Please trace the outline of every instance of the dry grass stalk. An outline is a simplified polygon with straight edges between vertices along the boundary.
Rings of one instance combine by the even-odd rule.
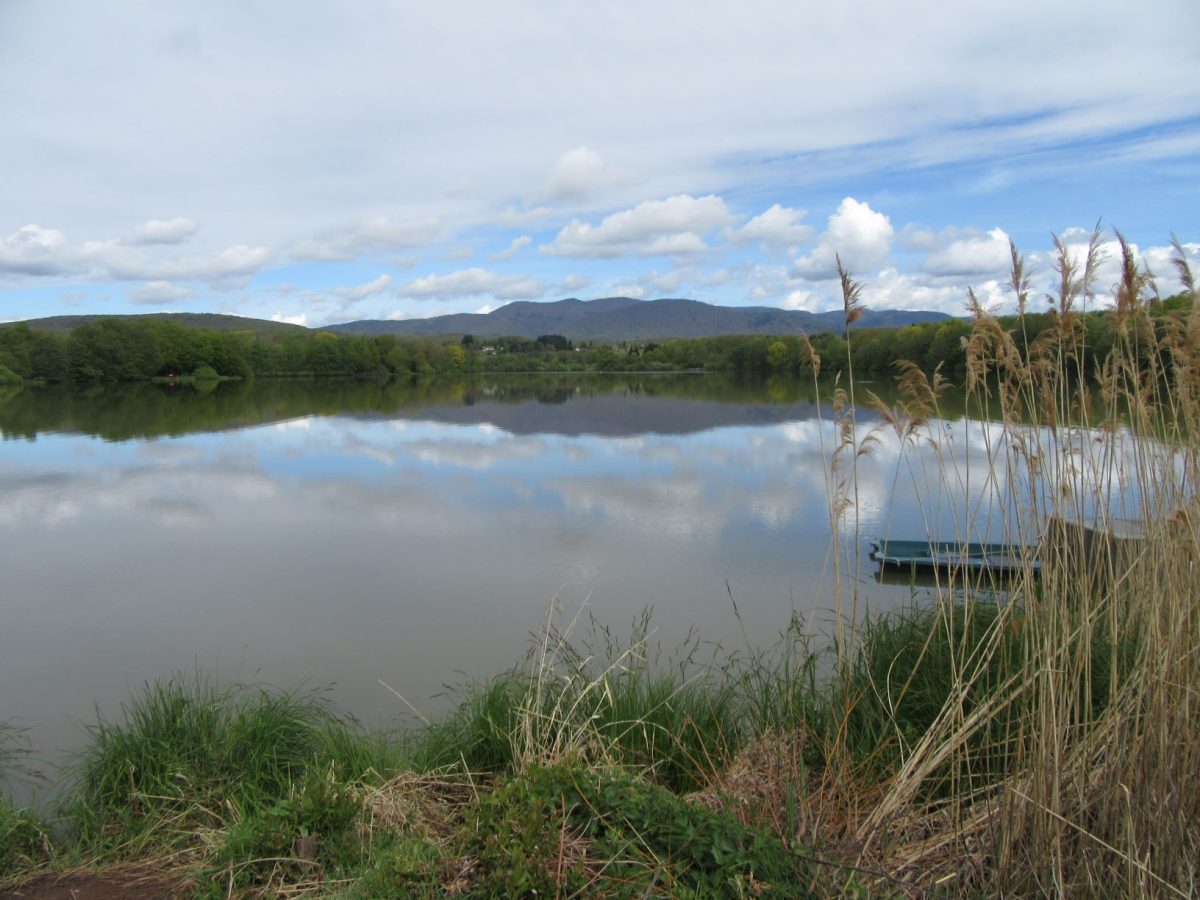
[[[1087,325],[1079,313],[1093,297],[1102,244],[1098,227],[1079,257],[1056,236],[1058,287],[1051,326],[1030,341],[1023,326],[1010,333],[970,294],[973,329],[966,341],[968,395],[1001,424],[985,433],[994,474],[989,488],[1019,515],[1009,538],[1028,537],[1030,524],[1054,521],[1097,526],[1096,533],[1068,524],[1056,544],[1042,547],[1040,579],[1026,566],[981,644],[960,655],[951,696],[930,728],[905,750],[903,763],[882,794],[854,819],[860,855],[898,877],[966,892],[1066,893],[1115,887],[1128,894],[1175,896],[1197,883],[1200,805],[1200,597],[1194,588],[1200,565],[1200,383],[1200,303],[1179,320],[1153,318],[1152,279],[1120,233],[1121,269],[1112,315],[1118,340],[1095,373],[1084,371]],[[1010,753],[1007,775],[978,789],[964,783],[939,802],[928,799],[923,788],[938,773],[976,771],[979,739],[999,727]],[[938,393],[915,366],[905,366],[899,380],[909,399],[884,418],[905,442],[940,439],[928,422]],[[980,680],[1010,635],[1020,638],[1020,665],[976,703]],[[1010,285],[1024,313],[1031,279],[1014,246]],[[1145,534],[1135,542],[1108,536],[1124,516],[1141,522]],[[1195,302],[1195,281],[1177,239],[1175,269]],[[875,684],[875,699],[886,707],[906,686]],[[971,587],[950,579],[939,590],[974,603]],[[945,479],[960,479],[952,455],[937,455]],[[839,447],[858,447],[853,419],[841,431]],[[959,522],[959,539],[970,540],[978,524],[969,516]],[[1093,421],[1092,377],[1104,408],[1100,421]],[[1098,664],[1112,674],[1097,683]],[[929,638],[945,642],[952,629]],[[836,512],[853,509],[843,498]]]
[[[362,804],[358,828],[365,844],[369,847],[377,831],[386,831],[417,834],[437,845],[445,846],[450,844],[462,810],[471,803],[475,795],[474,789],[468,778],[456,773],[419,773],[405,772],[379,785],[363,784],[356,789]]]

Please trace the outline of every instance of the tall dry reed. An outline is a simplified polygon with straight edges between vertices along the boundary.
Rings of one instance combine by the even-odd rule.
[[[1177,239],[1175,265],[1193,304],[1184,315],[1155,315],[1154,281],[1119,232],[1120,272],[1109,316],[1117,339],[1095,370],[1089,370],[1087,310],[1094,307],[1103,240],[1098,228],[1079,252],[1055,238],[1057,294],[1051,298],[1051,326],[1031,338],[1024,326],[1031,282],[1025,260],[1013,246],[1010,285],[1022,316],[1007,329],[969,294],[973,328],[965,342],[968,406],[993,425],[983,428],[990,508],[1004,510],[1001,539],[1027,549],[1016,579],[995,585],[953,570],[940,576],[933,628],[918,655],[938,651],[952,659],[953,681],[940,715],[915,739],[894,722],[903,758],[885,785],[857,785],[872,798],[849,824],[861,857],[921,886],[982,893],[1188,895],[1197,891],[1200,823],[1200,510],[1197,463],[1200,443],[1200,309],[1194,279]],[[972,462],[945,445],[945,433],[933,426],[944,381],[909,364],[899,374],[906,401],[882,413],[906,444],[931,444],[945,481],[965,482]],[[857,544],[852,480],[831,478],[835,531],[843,544]],[[899,708],[908,685],[882,678],[844,699],[848,711],[868,693],[885,708]],[[844,416],[834,460],[866,452],[871,438]],[[956,540],[972,541],[997,525],[969,507],[955,520]],[[990,614],[980,630],[963,626],[983,605]],[[843,652],[853,652],[854,637],[838,640]],[[856,604],[850,604],[848,629],[855,631]]]

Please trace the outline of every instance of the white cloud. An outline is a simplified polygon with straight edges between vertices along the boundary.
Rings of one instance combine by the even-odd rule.
[[[1143,258],[1158,282],[1159,289],[1163,296],[1169,296],[1184,289],[1173,260],[1178,257],[1173,247],[1165,246],[1148,247],[1143,253]],[[1193,278],[1200,279],[1200,242],[1181,243],[1184,255],[1192,271]]]
[[[197,294],[194,290],[185,286],[175,285],[167,281],[158,280],[146,283],[141,287],[128,292],[131,302],[140,305],[165,304],[176,303],[193,298]]]
[[[200,225],[197,221],[182,217],[177,217],[169,220],[151,219],[136,228],[126,242],[133,244],[179,244],[199,232]]]
[[[939,278],[921,273],[905,273],[890,265],[876,275],[863,279],[862,300],[870,309],[896,309],[941,311],[955,316],[966,315],[967,289],[971,285],[984,306],[998,311],[1011,300],[1005,292],[1003,281],[995,278],[970,285],[964,280]],[[825,308],[832,308],[832,303]]]
[[[574,292],[586,287],[591,283],[591,279],[584,275],[579,273],[572,273],[565,277],[562,283],[562,291],[569,293]]]
[[[643,277],[643,283],[652,290],[661,295],[673,295],[678,293],[682,282],[682,276],[678,270],[660,274],[656,270]]]
[[[442,231],[441,223],[436,218],[427,218],[413,221],[393,222],[389,218],[376,216],[365,219],[346,229],[302,242],[293,249],[291,254],[294,259],[309,261],[344,261],[375,253],[414,249],[432,243]]]
[[[514,275],[501,275],[491,271],[476,267],[440,275],[429,275],[413,280],[399,289],[402,295],[416,299],[444,299],[488,295],[498,299],[512,300],[537,298],[544,294],[544,288],[539,280],[530,276]]]
[[[250,275],[262,269],[270,259],[270,251],[264,247],[235,246],[204,256],[157,259],[125,247],[114,241],[85,242],[79,249],[79,260],[91,266],[94,276],[116,280],[208,280]]]
[[[496,222],[501,226],[514,229],[527,227],[532,223],[545,218],[551,214],[551,208],[544,206],[538,206],[531,208],[520,208],[511,206],[506,208],[496,215]]]
[[[489,258],[493,261],[502,261],[510,259],[516,255],[520,250],[529,245],[533,241],[530,235],[522,235],[513,239],[507,247],[503,250],[493,254]]]
[[[1011,267],[1010,237],[1003,229],[995,228],[983,235],[977,234],[954,239],[928,253],[921,268],[930,274],[948,276],[960,276],[1001,275]]]
[[[577,147],[563,154],[554,165],[543,189],[543,195],[549,202],[560,203],[578,202],[592,198],[621,179],[620,173],[604,162],[600,155],[586,147]]]
[[[608,284],[602,290],[598,291],[596,296],[611,297],[627,297],[635,299],[644,299],[647,294],[643,286],[626,282],[617,282]]]
[[[815,230],[810,226],[797,224],[806,214],[805,210],[789,208],[776,203],[764,212],[753,218],[740,228],[732,231],[731,236],[736,242],[758,242],[769,246],[788,247],[804,243],[811,239]]]
[[[632,255],[687,255],[700,253],[708,249],[703,236],[732,223],[733,217],[723,200],[713,194],[698,198],[687,195],[677,195],[664,200],[644,202],[633,208],[608,215],[596,226],[574,220],[560,231],[552,243],[541,247],[543,252],[553,255],[604,258]]]
[[[812,254],[796,259],[793,266],[795,273],[803,278],[824,279],[835,277],[835,257],[840,257],[844,266],[856,275],[870,271],[882,264],[889,255],[894,230],[888,216],[876,211],[868,203],[845,197],[835,212],[829,216],[826,231],[822,233]]]
[[[824,309],[819,298],[812,291],[796,290],[789,293],[779,305],[781,309],[816,312],[820,312]]]
[[[0,243],[0,271],[27,275],[86,278],[92,280],[166,281],[183,280],[207,280],[249,275],[261,269],[269,260],[271,253],[264,247],[233,246],[208,255],[185,257],[163,257],[125,244],[118,240],[95,240],[76,245],[69,243],[62,232],[32,224],[23,227]]]
[[[345,287],[336,289],[335,293],[347,301],[356,302],[386,289],[391,285],[392,279],[388,274],[381,274],[376,278],[366,283],[353,287]]]
[[[1165,297],[1181,290],[1182,284],[1172,260],[1177,256],[1173,246],[1161,245],[1142,248],[1135,242],[1129,241],[1138,268],[1149,268],[1156,281],[1160,295]],[[1122,258],[1120,244],[1115,238],[1105,235],[1099,244],[1100,259],[1096,268],[1096,278],[1093,286],[1095,306],[1100,307],[1111,306],[1114,302],[1116,286],[1120,280]],[[1057,296],[1059,286],[1058,275],[1053,270],[1055,255],[1051,249],[1029,253],[1029,263],[1035,274],[1034,297],[1039,294]],[[1072,227],[1064,230],[1059,236],[1077,267],[1082,268],[1091,231],[1081,227]],[[1183,250],[1195,277],[1200,277],[1200,243],[1182,243]]]
[[[302,314],[291,316],[286,315],[281,312],[276,312],[271,317],[271,321],[298,325],[307,327],[308,321],[307,314]]]
[[[44,228],[36,224],[29,224],[0,241],[0,270],[16,274],[33,275],[54,275],[63,273],[67,267],[63,258],[67,243],[65,235],[60,231]]]

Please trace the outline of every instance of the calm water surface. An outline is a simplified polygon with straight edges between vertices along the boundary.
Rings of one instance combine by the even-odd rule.
[[[97,708],[110,713],[145,681],[198,668],[230,680],[331,687],[335,701],[372,727],[396,724],[408,711],[380,682],[387,682],[425,713],[444,709],[443,685],[495,673],[519,661],[555,597],[569,614],[583,607],[620,632],[648,605],[667,649],[694,627],[706,641],[741,642],[729,595],[735,596],[752,641],[769,643],[797,610],[819,631],[832,620],[833,599],[827,483],[834,430],[803,385],[740,386],[704,376],[520,379],[422,387],[334,382],[224,384],[209,392],[149,385],[79,392],[28,390],[0,397],[0,533],[5,561],[0,620],[0,720],[17,719],[45,755],[74,745]],[[858,508],[861,537],[946,531],[983,496],[986,425],[965,420],[937,425],[967,454],[960,485],[947,492],[925,450],[905,450],[885,431],[875,454],[860,461]],[[866,606],[879,611],[909,600],[909,588],[877,584],[863,544],[860,559],[848,558]]]

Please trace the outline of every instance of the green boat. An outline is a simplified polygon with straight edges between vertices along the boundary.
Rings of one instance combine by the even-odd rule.
[[[1040,561],[1036,558],[1037,547],[1016,544],[949,541],[926,541],[872,539],[871,559],[883,566],[920,570],[941,569],[947,570],[958,569],[1004,573],[1013,573],[1024,570],[1027,566],[1036,572],[1040,569]]]

